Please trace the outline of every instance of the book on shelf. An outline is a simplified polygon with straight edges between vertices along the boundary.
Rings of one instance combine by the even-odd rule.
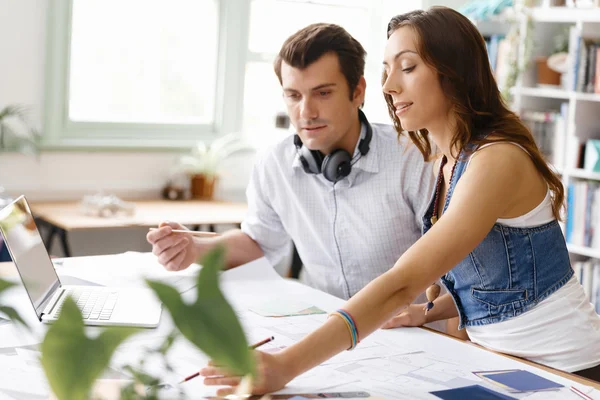
[[[597,313],[600,313],[600,260],[589,259],[585,261],[577,261],[572,264],[575,276],[582,286],[587,297],[594,307]]]
[[[505,37],[505,35],[499,34],[493,34],[488,36],[484,36],[491,68],[493,73],[496,74],[499,47],[500,43]]]
[[[595,139],[591,139],[586,142],[585,151],[585,155],[584,168],[586,171],[600,173],[600,140]]]
[[[593,271],[593,278],[592,288],[591,301],[595,306],[596,313],[600,314],[600,266],[597,264]]]
[[[585,144],[580,141],[578,137],[574,136],[567,136],[567,152],[565,162],[566,167],[578,169],[583,168],[584,164]]]
[[[494,74],[498,87],[502,90],[506,86],[506,82],[509,74],[510,69],[510,56],[512,51],[510,41],[506,38],[502,38],[504,39],[499,39],[498,46],[496,54],[495,69]]]
[[[597,39],[584,38],[580,28],[576,26],[571,26],[569,33],[569,56],[567,66],[567,90],[585,93],[600,93],[600,65],[598,65],[600,46]]]
[[[565,235],[567,243],[579,246],[583,246],[600,250],[600,183],[596,182],[576,180],[570,183],[567,189],[567,219],[565,231]]]
[[[521,119],[530,130],[536,143],[548,161],[558,168],[563,168],[564,164],[564,150],[566,134],[568,107],[568,103],[562,103],[559,111],[553,111],[522,110],[520,114]]]
[[[592,84],[593,89],[592,92],[595,93],[600,93],[600,63],[598,62],[600,59],[600,45],[595,45],[596,52],[595,65],[594,63],[595,73],[595,79],[593,83]]]
[[[577,83],[577,72],[579,59],[578,55],[580,42],[581,32],[580,28],[576,26],[571,26],[569,30],[569,38],[568,47],[569,55],[567,65],[567,83],[568,85],[567,90],[575,90]]]

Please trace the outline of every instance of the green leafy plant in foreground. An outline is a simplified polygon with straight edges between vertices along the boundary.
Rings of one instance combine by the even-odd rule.
[[[224,264],[224,249],[220,247],[208,253],[202,262],[203,267],[197,278],[197,298],[193,304],[186,304],[175,288],[157,281],[146,281],[170,313],[178,331],[187,339],[219,364],[241,375],[254,375],[255,363],[241,325],[233,309],[225,298],[218,285],[218,275]],[[58,399],[65,400],[87,399],[95,382],[107,367],[114,352],[121,343],[139,330],[135,328],[113,327],[104,329],[97,337],[91,338],[86,335],[82,315],[72,298],[67,298],[57,321],[50,326],[41,345],[41,363],[51,388]],[[146,351],[138,366],[127,365],[122,369],[132,376],[132,382],[121,388],[121,396],[125,399],[158,399],[160,379],[144,372],[144,358],[157,355],[163,358],[163,363],[166,370],[171,370],[166,357],[167,353],[180,333],[173,331],[157,349]],[[140,384],[147,388],[147,392],[138,393]],[[7,285],[0,280],[0,291]]]
[[[198,276],[197,285],[197,298],[195,302],[189,305],[185,303],[176,289],[163,283],[155,281],[148,281],[148,285],[153,289],[163,304],[169,311],[177,328],[186,338],[219,364],[241,375],[254,375],[255,363],[252,353],[248,348],[248,344],[241,325],[233,309],[224,296],[219,287],[218,276],[223,267],[225,258],[225,249],[219,246],[207,253],[201,262],[203,267]]]
[[[26,327],[28,327],[26,323],[18,313],[12,307],[5,306],[0,303],[0,317],[5,316],[7,319],[19,322],[21,324]],[[6,290],[12,288],[15,284],[0,279],[0,294]]]
[[[57,321],[50,326],[41,345],[41,363],[51,388],[58,399],[65,400],[72,400],[87,399],[95,381],[107,367],[116,348],[127,338],[139,330],[135,328],[112,327],[104,329],[96,338],[89,338],[85,332],[81,313],[73,299],[69,297],[65,301],[60,315]]]

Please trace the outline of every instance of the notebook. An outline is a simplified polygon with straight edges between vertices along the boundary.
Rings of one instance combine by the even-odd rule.
[[[480,371],[474,372],[476,375],[510,391],[515,393],[520,392],[552,390],[556,390],[564,386],[525,370],[503,370],[501,371]]]

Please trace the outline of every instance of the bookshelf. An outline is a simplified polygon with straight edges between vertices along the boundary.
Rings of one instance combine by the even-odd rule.
[[[568,249],[570,253],[583,256],[588,257],[599,259],[600,259],[600,250],[594,249],[588,247],[575,245],[571,244],[568,244]]]
[[[584,168],[582,145],[592,139],[600,139],[600,8],[587,9],[558,7],[538,8],[528,8],[518,5],[525,0],[516,0],[516,8],[505,9],[502,15],[486,21],[474,21],[485,39],[493,70],[501,88],[507,81],[507,61],[513,57],[512,50],[516,52],[521,63],[528,49],[528,44],[533,43],[527,66],[522,64],[516,81],[510,92],[512,99],[511,107],[531,130],[539,147],[560,175],[564,185],[568,211],[565,219],[560,225],[565,235],[574,272],[596,310],[600,315],[600,172],[592,172]],[[550,56],[554,51],[556,37],[561,35],[569,45],[567,61],[568,70],[557,85],[538,85],[536,58]],[[598,56],[577,74],[578,62],[585,63],[594,52]],[[521,33],[516,44],[513,30],[516,25]],[[586,51],[579,52],[579,47]]]
[[[533,36],[533,50],[528,64],[518,78],[516,84],[511,91],[513,109],[519,113],[525,122],[527,113],[531,116],[534,111],[549,113],[558,120],[551,129],[552,150],[549,159],[560,173],[566,189],[576,193],[568,199],[569,210],[564,228],[570,254],[576,259],[587,257],[600,260],[600,240],[594,241],[594,234],[586,227],[593,226],[600,232],[600,214],[592,213],[588,216],[581,212],[581,202],[578,203],[579,213],[573,214],[574,207],[571,203],[575,197],[590,199],[588,192],[600,193],[594,189],[600,187],[600,172],[591,172],[581,168],[581,144],[590,139],[600,139],[600,95],[598,87],[586,90],[586,85],[578,82],[581,78],[576,72],[579,65],[574,64],[583,58],[582,53],[589,55],[595,50],[589,43],[600,43],[600,8],[583,9],[579,8],[550,7],[524,9],[524,13],[516,19],[522,32],[526,31],[528,15],[532,23],[528,32]],[[559,86],[538,85],[535,58],[541,56],[551,55],[555,43],[554,37],[569,34],[569,72],[565,73]],[[521,36],[519,45],[521,56],[523,56],[526,38]],[[588,53],[577,51],[581,42],[575,33],[585,40],[585,45],[581,45],[582,49],[587,49]],[[584,82],[592,67],[593,62],[584,68]],[[585,233],[572,236],[573,229],[583,229]],[[600,58],[596,64],[600,66]],[[577,191],[573,187],[578,186]]]

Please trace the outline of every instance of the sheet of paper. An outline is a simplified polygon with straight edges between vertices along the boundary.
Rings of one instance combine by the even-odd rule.
[[[375,346],[368,348],[362,349],[358,347],[351,351],[347,351],[343,352],[324,362],[323,365],[331,365],[355,361],[386,357],[394,354],[394,350],[389,349],[384,346]]]
[[[236,282],[263,281],[283,281],[283,279],[275,270],[267,260],[266,258],[262,257],[237,268],[230,269],[222,273],[220,277],[222,282]]]
[[[376,397],[378,396],[385,399],[414,400],[431,400],[436,398],[424,391],[412,390],[409,384],[403,385],[398,384],[364,380],[351,386],[356,389],[368,392],[371,396]],[[429,387],[436,387],[434,384]]]
[[[119,255],[84,257],[64,260],[61,265],[56,266],[56,270],[59,275],[68,275],[106,286],[121,287],[145,287],[145,279],[161,280],[166,279],[172,279],[176,276],[195,276],[200,269],[199,265],[194,264],[185,270],[176,272],[168,271],[158,263],[156,257],[151,253],[127,252]]]
[[[573,386],[594,400],[600,400],[600,392],[592,387],[574,383],[557,391],[544,391],[532,393],[526,393],[522,398],[528,400],[581,400],[582,398],[578,395],[570,390],[570,386]],[[517,397],[521,394],[510,394]]]
[[[343,372],[353,376],[357,379],[370,379],[375,381],[384,382],[388,382],[402,375],[398,372],[375,368],[371,366],[366,366],[359,363],[354,363],[356,364],[344,365],[337,368],[336,371]]]
[[[24,394],[43,396],[47,396],[51,393],[45,377],[41,368],[32,366],[25,362],[18,356],[0,356],[0,390],[7,390]]]
[[[313,393],[317,393],[325,391],[329,389],[357,381],[358,380],[346,374],[324,367],[317,367],[297,377],[293,380],[282,390],[276,392],[276,394],[292,394]]]
[[[303,301],[286,299],[287,298],[272,298],[266,302],[252,306],[248,309],[264,317],[282,317],[297,316],[319,314],[325,314],[325,311],[307,302]]]

